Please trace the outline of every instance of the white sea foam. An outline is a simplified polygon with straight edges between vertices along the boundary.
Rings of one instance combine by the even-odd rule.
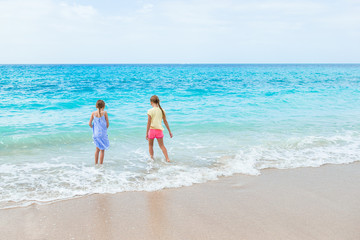
[[[193,155],[200,149],[204,148],[198,144],[194,149],[191,145],[193,159],[189,161],[183,161],[177,158],[170,164],[166,163],[160,157],[153,161],[148,159],[145,149],[138,148],[132,153],[138,161],[131,159],[125,160],[121,163],[109,158],[104,166],[95,166],[90,163],[63,161],[65,157],[57,156],[46,162],[31,162],[14,164],[4,163],[0,165],[1,180],[0,185],[1,192],[0,203],[0,208],[28,205],[34,203],[43,203],[97,193],[114,193],[128,191],[153,191],[166,188],[176,188],[217,179],[221,176],[229,176],[236,173],[255,175],[260,174],[261,169],[270,168],[276,168],[283,169],[301,167],[316,167],[326,164],[340,164],[349,163],[360,160],[360,141],[358,133],[350,132],[329,137],[313,136],[273,140],[266,144],[241,146],[231,154],[225,154],[221,153],[213,157]]]

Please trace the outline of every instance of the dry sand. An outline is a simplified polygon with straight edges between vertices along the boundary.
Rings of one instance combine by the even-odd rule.
[[[317,168],[303,168],[287,170],[264,169],[261,176],[251,176],[239,175],[228,177],[215,181],[183,188],[162,190],[155,192],[132,192],[113,194],[99,194],[43,205],[33,205],[28,207],[0,210],[0,239],[112,239],[186,239],[260,239],[289,240],[293,239],[360,240],[360,163],[346,165],[328,165]]]

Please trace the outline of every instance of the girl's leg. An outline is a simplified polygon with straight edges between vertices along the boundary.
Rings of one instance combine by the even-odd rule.
[[[157,138],[159,146],[161,149],[165,157],[167,162],[170,162],[170,159],[169,159],[166,147],[165,147],[163,142],[163,138]]]
[[[149,145],[149,153],[152,160],[154,155],[153,147],[154,139],[148,139]]]
[[[103,163],[104,158],[105,150],[100,150],[100,164],[104,164]]]
[[[96,147],[95,156],[95,164],[98,164],[98,161],[100,149]]]

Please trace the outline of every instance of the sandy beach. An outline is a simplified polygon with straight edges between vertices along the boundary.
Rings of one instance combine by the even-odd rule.
[[[360,170],[360,162],[347,165],[327,165],[317,168],[303,168],[283,170],[267,169],[259,176],[237,175],[206,183],[175,189],[169,189],[153,192],[129,192],[114,194],[99,194],[43,205],[34,204],[28,207],[24,207],[0,210],[0,225],[1,239],[263,239],[348,239],[360,239],[360,182],[358,178]]]

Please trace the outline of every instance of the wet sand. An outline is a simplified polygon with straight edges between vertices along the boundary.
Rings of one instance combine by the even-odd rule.
[[[360,240],[360,162],[347,165],[328,165],[317,168],[302,168],[286,170],[277,170],[273,169],[263,170],[260,176],[237,175],[202,184],[175,189],[167,189],[155,192],[130,192],[114,194],[99,194],[43,205],[33,205],[26,207],[0,210],[0,239],[135,239],[186,239],[262,239],[290,240],[295,239]]]

